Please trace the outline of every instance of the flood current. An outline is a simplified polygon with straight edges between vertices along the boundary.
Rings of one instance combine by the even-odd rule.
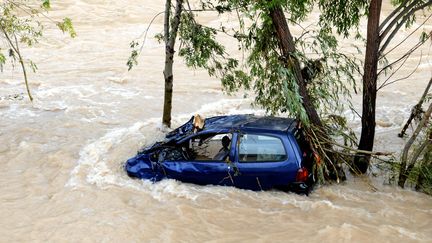
[[[409,189],[403,190],[387,184],[387,180],[370,175],[360,178],[352,178],[341,184],[316,188],[309,197],[276,191],[256,192],[227,187],[193,185],[171,180],[164,180],[155,184],[129,178],[122,167],[126,159],[135,155],[137,149],[161,139],[168,130],[161,125],[163,97],[163,79],[164,47],[152,37],[163,29],[163,17],[156,18],[151,27],[138,65],[129,73],[125,64],[130,53],[129,43],[143,33],[153,17],[164,9],[164,1],[112,0],[64,0],[52,2],[53,11],[49,14],[52,19],[72,18],[78,35],[74,40],[62,34],[53,26],[47,28],[43,39],[33,49],[23,48],[23,54],[37,63],[40,69],[29,76],[35,102],[6,96],[25,92],[20,69],[6,66],[0,77],[0,218],[0,242],[180,242],[251,242],[432,242],[432,198]],[[220,81],[207,75],[205,71],[187,69],[180,58],[175,59],[173,127],[180,125],[197,113],[206,116],[245,113],[265,114],[261,109],[251,106],[252,98],[244,98],[243,92],[229,96],[222,91]],[[429,43],[403,65],[401,77],[405,76],[418,66],[413,75],[406,79],[380,91],[378,99],[377,130],[377,150],[399,152],[404,141],[396,136],[432,73],[432,55]],[[221,21],[235,25],[235,17],[210,15],[202,15],[200,21],[216,26]],[[354,115],[348,114],[351,125],[356,132],[360,130],[360,120]],[[360,107],[360,96],[353,95],[354,106]],[[429,20],[423,29],[432,31],[432,24]],[[410,33],[402,31],[397,38],[401,40]],[[387,14],[391,7],[387,2],[383,12]]]

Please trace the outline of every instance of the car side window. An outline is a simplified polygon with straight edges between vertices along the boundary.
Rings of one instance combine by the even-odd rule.
[[[241,134],[239,141],[239,147],[238,151],[239,155],[239,162],[274,162],[283,161],[287,159],[287,154],[283,144],[282,140],[276,137],[264,135],[250,134]]]
[[[188,146],[191,152],[191,161],[224,161],[228,158],[230,150],[231,144],[232,134],[227,133],[225,134],[213,134],[209,135],[207,134],[202,136],[198,136],[191,139]]]

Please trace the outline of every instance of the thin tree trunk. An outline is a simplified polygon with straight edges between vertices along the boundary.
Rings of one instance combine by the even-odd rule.
[[[405,183],[408,176],[409,171],[412,167],[414,162],[411,160],[407,167],[408,153],[412,145],[423,128],[425,128],[429,120],[432,113],[432,103],[431,103],[428,108],[413,134],[406,144],[403,151],[401,158],[401,168],[400,166],[398,185],[403,188]],[[428,137],[427,139],[426,137],[426,142],[430,142]]]
[[[367,35],[366,52],[363,79],[363,97],[362,122],[362,128],[360,140],[358,148],[360,150],[372,151],[373,149],[375,130],[376,95],[377,91],[377,76],[378,54],[380,44],[379,31],[380,16],[382,0],[371,0],[369,8],[369,12],[367,28]],[[355,158],[354,164],[360,173],[366,173],[370,160],[370,155],[360,153]]]
[[[27,73],[26,70],[24,60],[19,49],[19,44],[15,34],[13,32],[13,34],[15,41],[15,45],[14,43],[8,34],[5,28],[1,25],[0,26],[0,27],[8,42],[13,51],[18,55],[19,62],[22,68],[25,84],[27,93],[30,100],[32,103],[33,99],[29,86]]]
[[[417,178],[415,189],[418,191],[422,190],[424,187],[424,185],[423,184],[426,178],[426,174],[432,172],[432,147],[431,143],[427,149],[426,147],[426,152],[425,152],[423,160],[421,165],[420,166],[420,172]],[[431,132],[429,139],[432,141],[432,134]]]
[[[181,16],[183,0],[176,0],[176,6],[174,16],[171,25],[169,23],[169,15],[171,3],[171,0],[167,0],[166,4],[165,15],[165,21],[164,25],[165,31],[165,44],[166,46],[165,67],[163,72],[165,81],[164,104],[162,123],[170,128],[171,124],[172,98],[173,88],[173,68],[174,48]],[[171,26],[171,33],[169,31]]]

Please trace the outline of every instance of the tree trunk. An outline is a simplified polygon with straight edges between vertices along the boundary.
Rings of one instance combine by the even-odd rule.
[[[163,116],[162,120],[163,124],[170,128],[171,125],[172,98],[173,88],[173,68],[174,48],[181,16],[183,0],[176,0],[176,6],[174,16],[171,25],[169,23],[170,14],[171,0],[167,0],[166,3],[165,14],[164,29],[165,37],[164,35],[165,43],[165,67],[163,72],[164,76],[165,84],[164,101]],[[171,32],[169,31],[171,26]]]
[[[270,11],[270,15],[274,26],[276,31],[278,42],[284,56],[288,62],[287,65],[291,67],[294,71],[299,89],[299,92],[303,100],[303,106],[312,124],[318,127],[322,127],[322,123],[317,112],[317,111],[313,105],[312,101],[306,87],[306,83],[305,83],[301,74],[301,69],[299,61],[291,55],[296,51],[294,42],[284,15],[282,8],[279,6],[274,6]]]
[[[400,166],[398,185],[403,188],[407,178],[410,171],[413,167],[416,161],[415,162],[416,157],[418,157],[424,148],[423,149],[421,145],[414,153],[414,156],[408,164],[408,168],[407,169],[408,155],[409,151],[412,145],[420,133],[422,129],[426,128],[427,125],[430,118],[432,114],[432,104],[430,104],[428,109],[425,113],[422,119],[411,137],[407,142],[404,148],[401,158],[401,168]],[[424,146],[427,147],[431,141],[429,136],[425,141]]]
[[[283,55],[287,61],[286,66],[293,69],[299,89],[299,93],[302,98],[303,104],[302,104],[312,125],[312,129],[317,133],[319,133],[330,141],[331,140],[327,135],[317,111],[313,104],[313,103],[307,90],[306,84],[301,73],[301,69],[299,61],[293,55],[296,50],[294,41],[289,29],[284,13],[280,5],[277,5],[268,10],[276,32],[278,43]],[[326,157],[329,158],[332,165],[333,170],[330,170],[330,177],[336,181],[345,180],[346,178],[345,174],[341,166],[338,166],[337,161],[333,161],[334,157],[330,152],[326,152]],[[324,142],[322,145],[328,151],[332,150],[332,145]]]
[[[360,140],[358,148],[360,150],[372,151],[374,142],[375,128],[376,95],[377,93],[377,71],[379,52],[378,54],[380,43],[379,30],[380,16],[382,0],[371,0],[369,8],[369,12],[367,28],[367,35],[366,52],[363,79],[363,96],[362,121],[362,128]],[[366,173],[370,160],[370,155],[360,153],[355,158],[354,164],[360,173]]]
[[[420,172],[418,176],[415,188],[417,191],[421,191],[425,192],[424,188],[427,188],[427,185],[424,185],[427,180],[427,175],[431,173],[432,171],[432,145],[428,145],[430,146],[426,149],[422,163],[420,166]],[[432,192],[432,188],[428,190],[430,195]],[[432,132],[429,139],[432,141]]]

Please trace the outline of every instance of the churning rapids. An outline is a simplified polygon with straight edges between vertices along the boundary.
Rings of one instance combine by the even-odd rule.
[[[166,180],[153,184],[129,178],[122,169],[124,161],[135,154],[139,148],[162,138],[166,130],[160,124],[163,98],[163,46],[152,38],[148,38],[138,66],[128,73],[125,63],[130,53],[128,44],[145,30],[152,17],[164,9],[164,1],[112,0],[52,0],[53,10],[49,15],[56,20],[68,16],[73,19],[78,36],[75,40],[64,36],[53,27],[46,30],[45,37],[34,49],[24,49],[24,55],[39,64],[39,71],[29,77],[36,102],[32,104],[26,99],[6,99],[5,96],[23,92],[24,88],[20,71],[7,66],[0,79],[0,146],[0,242],[27,242],[32,241],[111,242],[182,241],[189,242],[214,241],[323,242],[432,242],[432,199],[422,194],[385,185],[380,178],[352,178],[346,183],[318,188],[308,197],[282,192],[255,192],[225,187],[190,185],[171,180]],[[207,116],[230,113],[264,113],[249,105],[252,100],[243,98],[243,94],[227,97],[221,90],[219,81],[208,77],[204,71],[187,69],[178,58],[175,67],[174,126],[180,125],[196,112]],[[378,102],[378,150],[398,151],[403,141],[395,136],[431,75],[432,59],[428,45],[422,50],[423,62],[409,79],[382,90]],[[235,23],[235,17],[224,17],[218,20],[213,16],[204,16],[201,21],[215,25],[220,21]],[[413,70],[419,61],[420,53],[408,60],[402,71],[405,75]],[[162,29],[162,17],[156,19],[149,31],[150,37]],[[358,132],[360,121],[353,115],[351,124]],[[356,96],[353,103],[359,107],[360,98]],[[431,21],[424,28],[431,32]],[[387,13],[391,6],[387,3],[384,7]],[[402,32],[401,39],[409,33]]]

